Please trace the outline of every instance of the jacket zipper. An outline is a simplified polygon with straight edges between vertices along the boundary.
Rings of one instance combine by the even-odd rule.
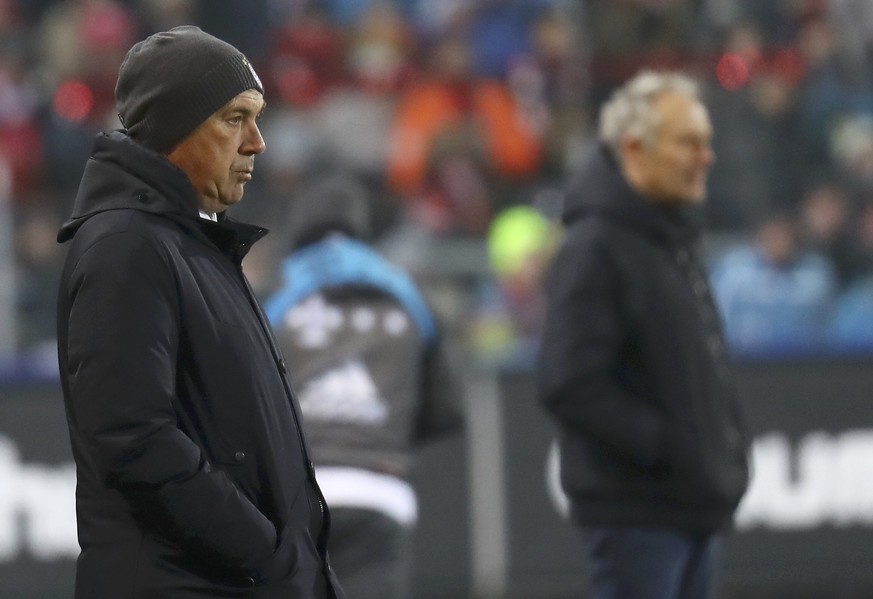
[[[285,390],[287,399],[295,418],[295,426],[299,443],[302,449],[309,480],[317,495],[319,508],[322,518],[322,525],[317,544],[326,551],[326,543],[330,525],[330,520],[326,507],[324,496],[317,482],[314,466],[309,455],[308,447],[301,426],[302,418],[297,408],[291,383],[288,378],[285,363],[271,330],[267,323],[266,318],[257,301],[254,293],[243,271],[241,260],[235,259],[237,271],[245,289],[249,303],[259,322],[261,329],[269,343],[272,354]]]

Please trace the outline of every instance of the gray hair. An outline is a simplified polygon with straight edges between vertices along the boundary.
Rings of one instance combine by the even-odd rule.
[[[698,100],[700,94],[697,82],[685,74],[674,72],[662,72],[644,69],[615,91],[600,110],[599,139],[608,146],[615,156],[619,157],[619,149],[622,138],[629,136],[641,139],[647,144],[653,142],[660,125],[661,116],[659,111],[653,109],[658,99],[665,93],[674,92],[686,94]]]

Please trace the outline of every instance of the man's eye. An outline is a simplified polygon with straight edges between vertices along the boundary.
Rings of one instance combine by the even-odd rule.
[[[239,124],[243,121],[241,116],[235,116],[230,118],[229,117],[228,122],[231,124],[235,124],[233,125]]]

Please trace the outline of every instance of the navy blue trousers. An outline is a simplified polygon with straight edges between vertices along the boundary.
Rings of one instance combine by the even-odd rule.
[[[583,541],[589,558],[590,578],[588,599],[711,599],[713,591],[714,576],[720,550],[720,538],[715,535],[686,533],[681,531],[619,527],[591,527],[583,530]]]

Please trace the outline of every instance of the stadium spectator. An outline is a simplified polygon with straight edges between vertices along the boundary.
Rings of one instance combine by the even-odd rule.
[[[491,170],[511,180],[522,180],[535,174],[540,162],[541,145],[535,131],[504,82],[492,79],[477,79],[472,68],[469,42],[460,36],[447,36],[436,41],[428,53],[429,67],[424,76],[401,91],[391,130],[387,174],[391,188],[402,197],[409,198],[421,190],[425,183],[436,140],[447,134],[472,139]]]
[[[857,210],[850,192],[836,180],[830,179],[811,184],[802,194],[799,209],[799,230],[800,244],[826,258],[833,266],[837,287],[841,289],[850,284],[864,269],[863,261],[853,226]]]
[[[712,267],[713,291],[724,318],[726,335],[731,349],[738,354],[752,356],[808,355],[826,350],[827,328],[833,301],[838,291],[836,272],[827,257],[800,244],[797,220],[791,215],[779,212],[771,215],[759,224],[754,240],[748,244],[739,244],[716,259]]]
[[[480,361],[502,367],[529,370],[534,366],[542,334],[545,311],[544,280],[558,237],[557,227],[542,211],[527,205],[518,205],[503,210],[494,218],[488,233],[488,254],[493,276],[484,280],[476,291],[473,324],[470,328],[470,342]]]

